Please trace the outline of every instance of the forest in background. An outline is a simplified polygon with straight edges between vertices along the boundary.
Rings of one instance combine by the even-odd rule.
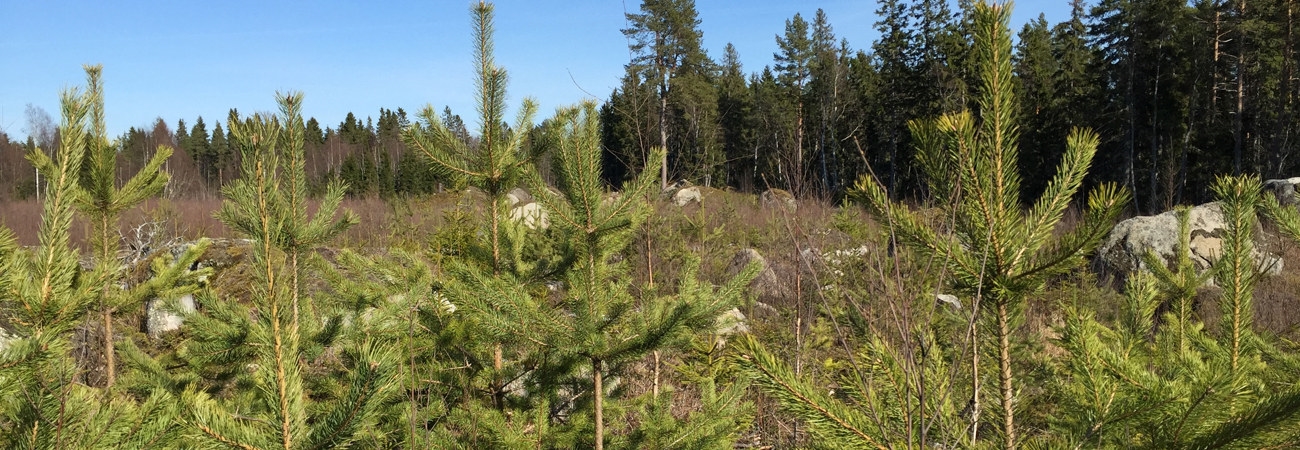
[[[804,198],[841,199],[856,178],[868,173],[883,181],[895,199],[925,196],[907,122],[973,107],[972,2],[881,0],[873,24],[838,24],[875,27],[882,37],[864,47],[839,39],[825,13],[787,19],[785,30],[773,30],[780,50],[758,70],[747,67],[731,45],[720,55],[708,55],[701,47],[708,25],[699,21],[692,2],[683,0],[646,1],[639,13],[629,15],[627,34],[633,55],[621,84],[601,105],[603,161],[607,181],[617,184],[640,173],[653,146],[668,148],[664,180],[686,179],[700,185],[754,192],[780,187]],[[1250,173],[1272,178],[1296,175],[1298,116],[1296,1],[1288,0],[1073,0],[1070,19],[1055,25],[1040,19],[1029,22],[1015,35],[1013,68],[1022,124],[1022,171],[1028,199],[1042,190],[1064,151],[1064,138],[1074,126],[1095,129],[1102,137],[1096,169],[1090,172],[1089,185],[1114,181],[1133,191],[1136,212],[1154,213],[1211,199],[1209,184],[1220,173]],[[410,121],[405,110],[381,109],[376,116],[350,113],[337,124],[308,118],[306,136],[307,172],[315,193],[331,179],[346,181],[351,196],[425,194],[443,185],[397,136]],[[133,128],[116,139],[125,167],[139,167],[160,143],[177,149],[167,168],[181,182],[169,187],[167,196],[215,198],[219,185],[238,176],[238,155],[220,118],[160,119],[150,127]],[[27,143],[0,134],[0,199],[33,197],[37,188],[36,172],[24,171],[22,156],[30,147],[53,148],[58,134],[47,112],[28,110]],[[459,114],[444,107],[442,117],[467,140],[472,138]],[[231,108],[237,120],[248,118]],[[744,55],[752,62],[764,55]]]

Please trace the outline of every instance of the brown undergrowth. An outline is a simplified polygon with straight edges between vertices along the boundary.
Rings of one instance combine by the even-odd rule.
[[[893,252],[887,238],[887,226],[872,221],[856,206],[843,207],[816,200],[800,201],[796,211],[762,204],[756,195],[704,188],[704,201],[680,207],[665,200],[656,203],[655,210],[626,256],[642,299],[671,293],[688,258],[700,258],[701,279],[721,284],[728,277],[727,266],[738,252],[751,247],[764,256],[779,281],[790,288],[789,295],[749,302],[740,308],[749,319],[748,328],[775,353],[833,391],[839,378],[853,370],[865,339],[874,335],[901,347],[916,346],[910,330],[919,323],[944,319],[942,315],[955,313],[930,305],[943,282],[942,261],[910,261],[903,252]],[[375,250],[395,247],[430,250],[427,255],[454,255],[456,243],[473,238],[471,222],[484,213],[471,194],[450,192],[415,198],[383,199],[375,197],[347,199],[342,207],[356,212],[362,221],[338,240],[340,247]],[[1113,320],[1122,304],[1120,293],[1088,271],[1059,277],[1030,302],[1016,336],[1033,355],[1022,372],[1031,378],[1052,376],[1051,361],[1061,356],[1054,340],[1061,322],[1061,304],[1074,304],[1096,312],[1103,321]],[[153,223],[154,242],[228,237],[229,231],[211,216],[221,201],[196,199],[156,199],[124,214],[122,235],[128,245]],[[1279,244],[1287,268],[1278,276],[1265,278],[1256,289],[1256,323],[1262,332],[1295,341],[1300,334],[1300,309],[1295,308],[1300,288],[1300,246]],[[756,441],[781,448],[809,443],[803,426],[776,409],[775,403],[754,392],[755,425],[751,433]],[[41,208],[34,201],[0,201],[0,223],[14,231],[23,245],[35,244]],[[699,401],[688,387],[674,393],[675,411],[685,414]],[[1215,318],[1214,289],[1202,293],[1199,311],[1212,330]],[[1051,400],[1026,390],[1024,407],[1045,412],[1052,408]],[[665,382],[680,385],[680,377],[671,371],[680,356],[666,358]],[[77,223],[71,233],[75,244],[85,249],[85,224]],[[628,390],[649,391],[649,377],[625,381]],[[1078,214],[1068,214],[1059,228],[1068,230]],[[949,338],[962,338],[955,321]],[[128,329],[139,329],[139,320],[122,324]],[[1024,386],[1043,386],[1046,380],[1032,380]],[[943,217],[928,217],[942,228]],[[649,371],[649,360],[639,365]]]

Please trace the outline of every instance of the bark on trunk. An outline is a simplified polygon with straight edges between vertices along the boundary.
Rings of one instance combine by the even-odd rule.
[[[1004,413],[1003,428],[1005,440],[1004,448],[1008,450],[1016,450],[1016,435],[1014,423],[1014,413],[1012,375],[1009,338],[1008,309],[1004,301],[999,303],[998,308],[999,357],[1001,392],[1001,405]]]

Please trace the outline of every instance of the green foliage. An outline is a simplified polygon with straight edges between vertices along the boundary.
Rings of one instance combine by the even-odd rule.
[[[1190,208],[1180,207],[1175,210],[1178,221],[1179,244],[1176,250],[1176,258],[1172,269],[1153,252],[1142,255],[1143,261],[1150,272],[1160,291],[1168,295],[1166,301],[1172,302],[1174,325],[1177,329],[1180,350],[1188,345],[1186,337],[1187,329],[1193,321],[1194,303],[1198,290],[1208,281],[1214,278],[1219,268],[1219,263],[1203,273],[1198,272],[1191,258],[1190,243]],[[1228,261],[1222,258],[1218,261]]]
[[[1061,443],[1102,447],[1173,448],[1266,448],[1292,441],[1300,427],[1300,408],[1285,359],[1272,361],[1273,345],[1252,333],[1249,319],[1251,294],[1255,280],[1254,209],[1259,202],[1259,182],[1251,177],[1222,177],[1215,187],[1220,194],[1228,231],[1224,237],[1223,254],[1208,273],[1198,276],[1190,263],[1189,230],[1186,208],[1179,211],[1180,242],[1175,273],[1149,255],[1145,257],[1154,274],[1139,273],[1130,278],[1120,327],[1109,327],[1097,321],[1091,312],[1070,306],[1060,344],[1068,351],[1060,387],[1066,413],[1055,418]],[[1223,331],[1217,338],[1204,331],[1204,324],[1189,314],[1191,296],[1210,275],[1225,289],[1219,301]],[[1165,298],[1180,303],[1163,317],[1164,326],[1155,327],[1157,306]]]
[[[227,199],[217,216],[230,227],[252,238],[253,295],[251,305],[212,301],[207,312],[190,316],[194,339],[179,349],[177,357],[189,360],[192,374],[182,373],[163,383],[177,391],[186,407],[185,434],[195,445],[246,448],[315,448],[345,446],[357,439],[375,417],[390,389],[395,355],[383,344],[342,325],[336,309],[316,304],[309,295],[301,305],[304,289],[300,282],[307,253],[357,222],[352,213],[335,216],[346,187],[331,184],[312,217],[308,215],[303,151],[304,137],[300,94],[280,95],[281,117],[254,116],[241,123],[233,113],[228,125],[241,152],[244,176],[225,188]],[[335,354],[338,362],[321,367],[310,363],[327,354]],[[320,380],[309,375],[324,369],[335,373]],[[233,390],[224,393],[224,382],[233,382]]]
[[[1216,282],[1224,289],[1219,304],[1221,310],[1223,331],[1229,338],[1232,372],[1237,373],[1239,366],[1239,360],[1243,351],[1243,341],[1248,339],[1253,321],[1253,289],[1262,270],[1256,267],[1256,252],[1254,248],[1254,232],[1257,225],[1256,209],[1260,202],[1260,181],[1255,177],[1221,177],[1214,186],[1214,190],[1221,200],[1222,213],[1228,231],[1223,241],[1220,269],[1216,274]]]
[[[493,273],[502,271],[503,258],[501,220],[508,205],[504,197],[510,189],[523,183],[527,167],[537,155],[526,153],[524,142],[536,111],[536,103],[531,99],[526,99],[521,106],[518,119],[513,129],[504,126],[505,101],[507,78],[505,69],[495,65],[493,57],[493,28],[492,23],[493,5],[482,3],[472,9],[474,15],[476,83],[478,90],[477,105],[481,113],[479,135],[476,143],[467,142],[438,115],[430,104],[420,114],[421,123],[403,130],[402,138],[407,145],[427,157],[437,175],[455,185],[463,183],[482,189],[487,195],[491,204],[489,235],[490,263]]]
[[[918,164],[924,169],[933,198],[949,201],[941,206],[952,227],[952,235],[940,233],[903,205],[890,202],[888,193],[879,182],[864,178],[856,188],[873,214],[885,221],[898,240],[929,258],[945,261],[953,276],[953,288],[972,301],[976,310],[993,309],[996,323],[989,325],[997,339],[1003,440],[1008,449],[1015,446],[1014,407],[1010,349],[1011,322],[1028,297],[1042,288],[1048,279],[1078,267],[1107,231],[1128,197],[1112,186],[1105,186],[1091,194],[1083,224],[1059,237],[1054,233],[1067,207],[1079,189],[1099,143],[1096,133],[1078,129],[1067,139],[1067,151],[1046,191],[1026,210],[1020,205],[1020,177],[1017,167],[1018,110],[1012,84],[1010,35],[1007,29],[1008,7],[979,4],[974,7],[975,56],[980,72],[979,121],[967,113],[945,115],[933,121],[913,122],[910,129],[918,145]],[[981,398],[972,400],[978,410]]]
[[[161,169],[172,153],[171,147],[160,146],[146,164],[120,188],[115,185],[118,174],[117,148],[108,141],[104,120],[103,92],[100,82],[101,66],[86,66],[88,90],[85,98],[90,104],[90,134],[86,137],[85,162],[80,182],[84,195],[78,197],[78,207],[87,217],[92,229],[90,237],[97,269],[102,275],[103,284],[98,295],[98,305],[103,321],[105,372],[105,385],[111,388],[115,382],[116,374],[113,315],[116,310],[138,305],[147,295],[149,291],[138,289],[132,293],[121,288],[124,269],[118,256],[120,216],[124,211],[161,192],[168,182],[168,174]],[[155,277],[151,282],[155,287],[176,282],[178,271],[172,270],[173,276],[168,278]]]
[[[172,265],[160,260],[154,264],[156,278],[126,290],[118,286],[126,280],[115,253],[116,240],[105,237],[104,226],[115,225],[118,212],[160,190],[167,177],[160,172],[161,159],[153,162],[119,189],[114,186],[116,149],[108,144],[104,130],[102,92],[99,83],[99,67],[87,67],[89,89],[84,95],[72,90],[63,93],[59,147],[52,158],[36,149],[28,157],[50,181],[50,194],[45,198],[40,246],[32,250],[19,250],[9,229],[0,230],[0,312],[17,336],[0,344],[0,441],[5,448],[75,448],[172,447],[176,445],[176,420],[180,415],[180,405],[165,390],[131,398],[109,391],[99,392],[81,382],[87,375],[80,372],[72,356],[72,330],[95,305],[106,308],[106,326],[111,326],[111,307],[141,303],[145,297],[176,295],[194,289],[185,271],[206,245],[202,242]],[[98,256],[95,270],[83,269],[68,237],[74,205],[84,208],[99,234],[91,239]]]

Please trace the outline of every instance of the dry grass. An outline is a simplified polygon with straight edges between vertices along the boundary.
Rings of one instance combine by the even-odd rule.
[[[433,196],[407,199],[387,200],[374,197],[344,199],[341,209],[355,212],[361,221],[339,238],[338,245],[352,247],[381,247],[391,245],[402,239],[413,239],[433,233],[441,223],[445,210],[456,207],[459,196],[455,194],[441,194]],[[129,244],[140,234],[152,231],[146,224],[156,224],[154,243],[176,240],[191,241],[202,237],[215,238],[234,238],[232,231],[214,216],[223,202],[219,199],[151,199],[123,213],[121,231],[125,246]],[[38,244],[42,205],[33,199],[12,201],[0,201],[0,225],[13,230],[21,246],[34,246]],[[87,249],[86,236],[89,228],[81,217],[77,215],[70,233],[73,246],[83,249]],[[312,215],[319,206],[319,200],[313,200],[307,207]]]

